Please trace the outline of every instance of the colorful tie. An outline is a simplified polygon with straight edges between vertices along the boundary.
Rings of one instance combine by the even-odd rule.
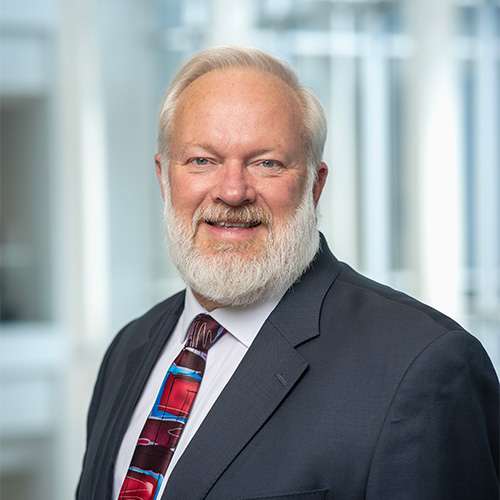
[[[167,372],[152,410],[139,437],[133,457],[119,495],[118,499],[151,500],[156,499],[164,476],[188,417],[189,412],[199,388],[205,368],[208,349],[227,331],[208,315],[204,314],[196,317],[190,327],[188,341]]]

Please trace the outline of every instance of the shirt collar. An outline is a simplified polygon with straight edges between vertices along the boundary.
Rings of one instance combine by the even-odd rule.
[[[187,288],[186,293],[184,311],[181,319],[182,323],[183,339],[183,344],[187,336],[187,330],[193,319],[200,314],[209,314],[225,328],[241,343],[248,348],[251,344],[264,323],[282,298],[284,292],[265,301],[254,305],[246,306],[228,306],[215,309],[209,313],[206,310],[195,298],[190,288]]]

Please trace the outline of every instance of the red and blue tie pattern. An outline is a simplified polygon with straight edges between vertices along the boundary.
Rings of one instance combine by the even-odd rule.
[[[138,440],[137,445],[119,495],[119,500],[156,500],[164,476],[188,417],[190,410],[198,391],[204,372],[208,349],[227,331],[208,315],[203,314],[196,317],[191,324],[186,344],[167,372],[152,410],[145,424]]]

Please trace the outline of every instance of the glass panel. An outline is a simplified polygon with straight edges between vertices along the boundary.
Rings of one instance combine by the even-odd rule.
[[[1,295],[1,321],[41,321],[51,319],[50,225],[49,204],[48,146],[47,109],[46,102],[40,98],[25,98],[12,100],[4,99],[1,108],[1,192],[1,245],[2,255],[0,271]]]

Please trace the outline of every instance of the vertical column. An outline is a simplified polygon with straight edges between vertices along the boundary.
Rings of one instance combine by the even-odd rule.
[[[484,3],[479,7],[478,46],[478,56],[475,75],[477,82],[474,99],[476,106],[475,153],[474,166],[476,174],[475,195],[477,214],[475,218],[475,253],[477,261],[475,272],[477,294],[475,306],[475,311],[487,317],[494,318],[497,313],[499,282],[497,253],[500,246],[498,230],[500,226],[499,217],[498,188],[500,184],[498,177],[499,152],[498,145],[499,132],[498,101],[498,83],[496,73],[496,53],[499,49],[495,39],[495,18],[489,5]]]
[[[447,313],[456,317],[460,309],[460,293],[462,286],[461,268],[463,243],[462,236],[462,221],[459,202],[460,191],[459,112],[458,83],[452,49],[455,1],[450,0],[411,0],[406,3],[410,33],[413,40],[414,50],[409,62],[407,86],[407,112],[408,124],[405,153],[408,170],[408,192],[413,194],[410,198],[413,255],[409,256],[416,274],[417,292],[420,298]]]
[[[390,183],[389,126],[389,114],[390,110],[388,96],[389,90],[387,57],[384,51],[384,36],[380,16],[375,7],[367,8],[365,18],[365,38],[363,46],[361,83],[362,99],[362,149],[363,153],[361,174],[362,238],[362,269],[372,278],[387,283],[390,277],[391,236],[390,227]]]
[[[60,75],[58,93],[59,106],[58,125],[61,135],[58,146],[60,199],[64,212],[61,222],[64,228],[64,238],[60,243],[66,247],[67,253],[61,264],[71,269],[71,285],[63,278],[63,288],[70,289],[65,299],[64,309],[74,322],[73,327],[83,343],[94,343],[108,331],[109,262],[108,257],[108,209],[107,144],[103,95],[104,88],[101,73],[96,20],[96,2],[85,0],[73,0],[62,4],[60,39]]]
[[[108,218],[105,121],[102,94],[103,88],[99,65],[98,35],[96,31],[96,2],[92,0],[60,1],[58,85],[56,92],[58,137],[56,147],[57,159],[56,176],[58,199],[53,201],[59,208],[58,233],[55,247],[60,254],[57,263],[59,271],[60,307],[66,344],[66,374],[62,383],[65,404],[59,408],[60,420],[56,439],[58,448],[57,474],[58,480],[54,486],[53,499],[72,498],[81,465],[84,447],[85,416],[97,370],[98,361],[107,342],[109,303]]]
[[[358,178],[356,148],[356,55],[355,13],[348,5],[343,8],[332,9],[331,22],[332,37],[339,35],[350,41],[344,54],[332,49],[330,69],[330,112],[328,118],[328,140],[325,155],[329,164],[329,177],[320,203],[321,211],[326,214],[321,220],[321,225],[325,232],[334,252],[340,258],[348,261],[357,268],[360,264],[359,253],[358,193]]]

